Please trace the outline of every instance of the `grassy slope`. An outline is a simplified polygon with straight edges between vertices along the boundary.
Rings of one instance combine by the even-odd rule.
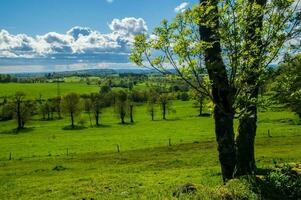
[[[192,108],[192,102],[175,102],[174,107],[178,112],[171,114],[168,121],[161,121],[158,113],[157,117],[158,121],[151,122],[144,106],[136,108],[136,123],[132,125],[119,125],[118,120],[110,108],[105,111],[102,118],[103,127],[86,129],[74,131],[66,131],[61,128],[68,124],[68,120],[43,122],[37,120],[27,125],[32,128],[15,136],[9,132],[15,125],[13,121],[0,123],[0,199],[76,199],[85,198],[108,199],[123,199],[127,197],[134,199],[160,199],[164,197],[171,198],[171,193],[174,187],[182,183],[191,182],[209,187],[221,184],[213,126],[213,119],[196,117],[197,110]],[[258,167],[265,167],[270,165],[274,162],[301,162],[301,138],[300,125],[294,125],[297,118],[290,112],[267,112],[259,114],[258,131],[256,145]],[[67,169],[61,171],[51,170],[56,166],[62,166]],[[12,152],[13,160],[8,162],[8,152]],[[116,153],[116,144],[120,145],[121,153]],[[172,140],[172,147],[168,147],[168,138]],[[266,133],[271,130],[271,139]],[[67,147],[69,151],[69,156],[65,155]],[[88,116],[83,116],[86,120]]]

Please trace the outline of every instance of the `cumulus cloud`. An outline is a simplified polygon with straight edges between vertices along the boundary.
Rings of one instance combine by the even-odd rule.
[[[20,34],[14,35],[5,30],[0,30],[0,57],[5,58],[33,58],[46,57],[50,58],[65,57],[84,57],[89,55],[108,54],[128,54],[135,35],[141,33],[147,33],[147,27],[145,21],[140,18],[125,18],[123,19],[115,19],[108,25],[111,30],[109,34],[104,34],[86,27],[81,27],[77,26],[72,28],[63,34],[52,32],[42,35],[38,35],[34,37],[31,37],[24,34]]]
[[[189,5],[189,3],[188,2],[184,2],[182,3],[175,8],[174,11],[178,13],[179,12],[184,12],[187,8]]]
[[[115,32],[119,33],[123,35],[135,35],[140,33],[144,33],[148,31],[145,21],[141,18],[135,18],[131,17],[129,18],[125,18],[121,20],[119,19],[114,19],[109,26],[112,31]]]

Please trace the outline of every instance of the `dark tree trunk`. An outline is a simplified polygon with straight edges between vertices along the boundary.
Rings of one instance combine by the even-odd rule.
[[[91,114],[89,110],[88,114],[90,123],[91,128],[92,127],[92,123]]]
[[[226,181],[233,178],[233,175],[236,162],[235,144],[234,139],[233,121],[234,117],[233,102],[233,95],[235,92],[229,83],[226,68],[221,55],[220,37],[218,33],[219,28],[219,24],[217,0],[202,0],[203,5],[210,7],[213,6],[209,14],[208,19],[212,17],[211,16],[215,17],[213,19],[214,24],[209,26],[200,26],[200,35],[202,40],[212,44],[212,48],[208,48],[204,51],[205,63],[209,76],[209,77],[212,82],[212,94],[215,107],[214,111],[215,127],[216,139],[218,144],[219,158],[221,166],[222,176],[224,181]],[[206,21],[206,19],[201,19]]]
[[[124,124],[125,124],[125,119],[124,121],[126,113],[125,110],[125,106],[122,106],[120,111],[120,115],[121,123]]]
[[[19,102],[17,102],[17,119],[18,125],[17,129],[20,130],[18,129],[22,129],[22,125],[21,112],[21,103]]]
[[[254,147],[257,125],[256,126],[257,120],[257,109],[255,105],[247,109],[247,114],[243,115],[240,117],[238,131],[239,133],[236,139],[237,153],[237,162],[235,171],[235,175],[236,177],[245,175],[249,175],[253,174],[256,168],[255,159]]]
[[[246,175],[254,174],[256,168],[255,159],[255,146],[254,148],[257,125],[257,102],[253,100],[258,100],[259,89],[260,87],[258,81],[259,75],[257,72],[260,65],[260,48],[262,45],[262,38],[261,34],[263,23],[263,15],[260,13],[255,15],[251,8],[248,14],[247,18],[249,18],[250,24],[247,28],[246,33],[246,40],[252,45],[256,44],[256,49],[250,47],[250,52],[248,56],[254,61],[249,64],[247,63],[248,70],[250,71],[246,78],[245,82],[248,86],[245,92],[245,98],[243,98],[242,104],[245,110],[245,111],[240,118],[239,121],[238,135],[236,139],[237,157],[237,163],[235,171],[235,177]],[[255,3],[261,6],[265,6],[267,1],[268,0],[248,0],[249,4],[253,4]]]
[[[70,113],[71,121],[71,127],[74,128],[74,117],[73,112]]]
[[[131,123],[134,123],[133,114],[133,107],[135,106],[131,105],[130,106],[130,119]]]
[[[164,103],[162,103],[162,114],[163,120],[166,120],[166,104]]]
[[[96,126],[99,126],[99,112],[96,112],[95,114],[95,118]]]
[[[121,123],[124,124],[125,124],[124,116],[122,114],[121,116]]]
[[[203,112],[203,100],[201,97],[199,104],[200,104],[199,107],[199,116],[202,116]]]
[[[154,109],[153,111],[152,109],[151,114],[152,121],[154,121]]]
[[[234,116],[231,114],[224,114],[216,105],[214,111],[215,127],[216,139],[218,144],[219,160],[220,161],[223,180],[226,181],[233,178],[234,168],[235,170],[236,158],[235,146],[234,137],[233,122]]]

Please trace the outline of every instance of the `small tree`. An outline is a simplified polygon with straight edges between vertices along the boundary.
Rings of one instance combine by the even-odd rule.
[[[14,96],[12,101],[9,105],[9,109],[13,114],[17,121],[17,130],[20,130],[24,128],[26,123],[34,113],[35,109],[35,103],[27,100],[25,100],[25,93],[21,92],[17,92]]]
[[[281,65],[277,73],[280,74],[276,77],[276,81],[274,83],[273,89],[275,92],[274,98],[280,103],[284,104],[285,106],[289,108],[294,112],[301,118],[301,54],[293,58],[288,59],[283,65]]]
[[[81,102],[80,97],[78,94],[74,93],[70,93],[66,95],[65,95],[62,100],[62,109],[65,114],[70,116],[71,123],[71,127],[74,128],[74,118],[80,114],[82,110],[82,106]]]
[[[128,94],[128,106],[130,121],[132,123],[134,123],[134,109],[137,99],[138,96],[139,98],[139,93],[137,91],[133,90],[131,90]]]
[[[92,102],[90,98],[85,98],[84,101],[84,111],[88,114],[90,123],[91,128],[92,126],[91,112],[92,110]]]
[[[149,92],[148,97],[148,111],[151,116],[152,121],[154,121],[155,111],[156,104],[158,100],[158,94],[155,90],[151,89]]]
[[[118,114],[122,124],[125,124],[125,117],[127,113],[127,93],[125,91],[121,90],[117,93],[115,108],[116,106],[116,111]]]
[[[170,97],[168,93],[160,93],[158,98],[158,102],[160,103],[162,114],[162,119],[165,120],[166,120],[166,116],[167,112],[170,108]]]
[[[93,93],[90,95],[91,103],[91,107],[94,114],[96,126],[98,126],[100,125],[99,120],[99,118],[103,108],[106,106],[106,101],[105,94]]]

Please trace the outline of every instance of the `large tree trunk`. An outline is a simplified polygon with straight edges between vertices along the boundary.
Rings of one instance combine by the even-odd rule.
[[[220,37],[218,33],[219,28],[218,9],[218,1],[214,0],[201,1],[204,6],[215,7],[207,14],[213,16],[213,21],[211,21],[210,26],[200,26],[200,35],[202,40],[211,44],[212,44],[212,47],[206,49],[204,53],[205,60],[205,64],[209,75],[209,77],[212,82],[212,93],[213,99],[215,106],[214,114],[216,139],[217,139],[219,155],[223,180],[226,181],[233,178],[233,175],[236,162],[236,158],[234,138],[233,121],[234,117],[233,102],[233,90],[229,83],[225,64],[224,64],[221,53]],[[202,19],[206,22],[207,19],[211,19],[209,15],[208,18]]]
[[[225,181],[226,181],[233,178],[233,175],[236,162],[236,156],[234,138],[233,122],[234,116],[233,114],[226,114],[221,111],[216,105],[214,111],[215,126],[216,138],[218,145],[219,157],[223,179]]]
[[[237,153],[237,162],[235,172],[235,176],[249,175],[253,174],[256,168],[254,148],[255,140],[257,125],[256,126],[257,120],[257,109],[255,105],[247,109],[248,111],[249,112],[241,116],[239,120],[238,135],[236,139]]]
[[[238,135],[236,139],[237,153],[237,163],[235,171],[235,176],[238,176],[254,174],[256,168],[255,159],[255,139],[257,127],[257,102],[259,91],[259,85],[258,81],[259,76],[257,72],[260,65],[260,48],[262,45],[262,38],[261,34],[263,23],[263,16],[261,13],[257,14],[253,14],[259,12],[253,12],[253,8],[255,4],[262,6],[262,7],[266,5],[267,0],[248,0],[250,6],[251,5],[247,18],[250,23],[246,31],[246,40],[248,45],[250,45],[250,53],[249,54],[250,59],[245,59],[253,61],[249,64],[248,62],[246,65],[249,72],[244,82],[247,84],[245,95],[242,102],[243,107],[245,110],[240,117],[239,122]],[[256,44],[256,48],[251,48],[254,43]]]

